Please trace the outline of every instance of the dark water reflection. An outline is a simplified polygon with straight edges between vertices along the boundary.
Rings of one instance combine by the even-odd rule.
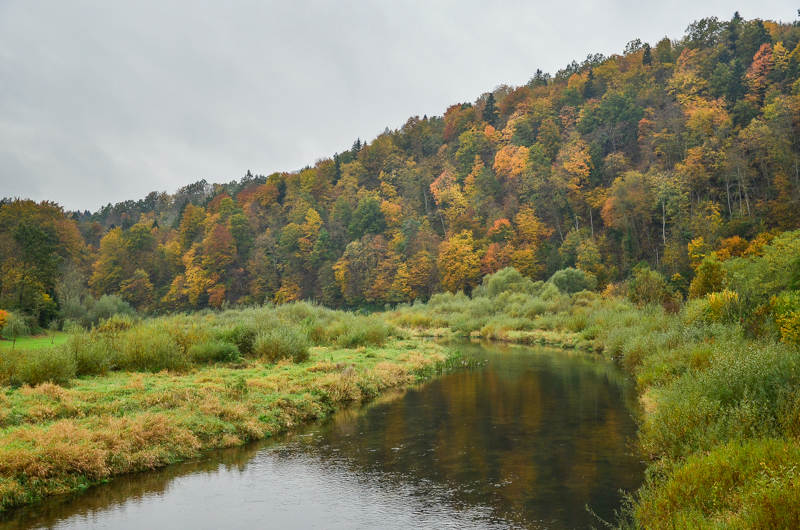
[[[368,405],[343,411],[330,420],[269,442],[220,452],[155,472],[122,477],[82,495],[57,498],[0,516],[1,528],[405,528],[586,528],[599,523],[585,511],[585,504],[607,520],[620,505],[620,488],[630,492],[642,483],[643,465],[632,453],[636,412],[629,382],[617,367],[589,355],[554,350],[459,343],[465,354],[488,360],[484,368],[451,374],[409,389],[388,394]]]

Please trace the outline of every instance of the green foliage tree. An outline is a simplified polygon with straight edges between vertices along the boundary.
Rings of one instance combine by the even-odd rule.
[[[360,200],[356,209],[353,213],[347,227],[348,236],[352,239],[359,239],[367,234],[380,234],[386,227],[385,217],[381,210],[379,199],[373,196],[367,196]]]
[[[721,291],[725,287],[727,272],[721,263],[714,256],[710,256],[703,259],[702,263],[698,269],[695,277],[692,281],[689,288],[689,297],[693,299],[701,297],[707,294]]]
[[[580,291],[594,291],[597,285],[597,281],[594,275],[579,269],[578,270],[570,267],[557,271],[548,281],[558,288],[561,293],[571,295]]]

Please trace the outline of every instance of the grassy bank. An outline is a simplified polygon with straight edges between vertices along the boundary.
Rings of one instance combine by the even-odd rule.
[[[471,297],[460,294],[435,295],[428,303],[401,307],[387,316],[390,321],[421,334],[478,336],[516,342],[538,342],[596,350],[619,362],[634,376],[644,416],[639,431],[640,450],[649,463],[645,485],[631,496],[617,524],[627,528],[800,528],[800,349],[793,341],[792,326],[780,323],[780,313],[771,313],[769,295],[749,312],[737,296],[712,293],[676,308],[671,304],[638,304],[609,290],[605,294],[557,288],[553,282],[531,282],[510,268],[487,278]],[[796,319],[800,311],[782,313]]]
[[[46,496],[82,489],[120,474],[155,468],[194,456],[207,449],[232,446],[266,437],[330,413],[343,403],[371,398],[389,387],[401,386],[444,368],[451,357],[446,349],[426,341],[407,339],[378,319],[325,310],[306,303],[287,306],[151,319],[142,322],[112,321],[91,332],[76,334],[61,346],[37,350],[18,350],[18,356],[4,356],[0,373],[6,386],[0,394],[0,501],[4,509]]]

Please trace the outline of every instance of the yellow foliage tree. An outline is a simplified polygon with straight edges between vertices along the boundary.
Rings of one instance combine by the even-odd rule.
[[[438,264],[441,284],[444,289],[451,292],[461,291],[470,292],[480,279],[480,258],[476,250],[472,234],[469,230],[465,230],[460,233],[441,243],[439,247],[439,260]]]

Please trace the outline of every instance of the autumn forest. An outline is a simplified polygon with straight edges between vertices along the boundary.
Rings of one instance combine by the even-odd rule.
[[[559,269],[574,267],[595,275],[600,289],[624,279],[641,263],[662,274],[674,292],[685,295],[694,276],[693,262],[714,250],[719,260],[743,255],[780,232],[800,227],[800,25],[743,19],[737,13],[731,20],[703,19],[691,24],[683,38],[650,44],[632,40],[621,55],[592,55],[551,75],[538,70],[524,87],[500,86],[473,101],[451,105],[442,116],[411,117],[403,126],[292,173],[246,176],[222,185],[198,181],[173,193],[159,192],[89,212],[65,212],[57,203],[6,198],[0,208],[0,307],[36,316],[43,326],[54,318],[85,319],[96,299],[111,294],[140,311],[157,313],[308,299],[336,308],[382,308],[386,304],[425,300],[438,291],[471,291],[485,276],[510,265],[532,279],[546,279]]]

